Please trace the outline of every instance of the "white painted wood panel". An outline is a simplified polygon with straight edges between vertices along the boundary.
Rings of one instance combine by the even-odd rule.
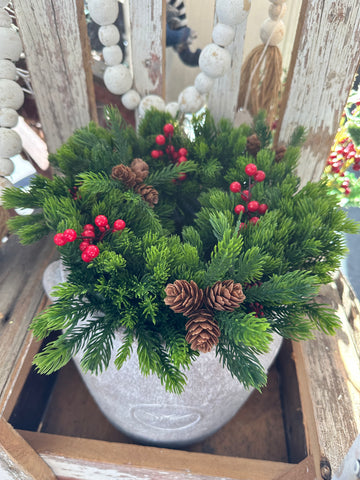
[[[360,56],[359,34],[360,30],[360,2],[352,0],[307,0],[303,5],[300,17],[300,29],[297,34],[296,47],[289,73],[288,96],[280,130],[279,143],[286,142],[297,125],[303,125],[308,131],[307,141],[302,151],[299,168],[302,184],[320,178],[349,93]]]
[[[237,110],[238,95],[241,76],[241,69],[243,58],[243,53],[246,29],[247,27],[247,19],[235,27],[235,37],[233,42],[227,48],[230,53],[232,58],[230,70],[222,77],[215,80],[214,85],[209,95],[208,106],[216,121],[223,117],[227,118],[233,121]],[[244,1],[244,8],[250,10],[250,2]],[[215,18],[215,25],[217,22],[217,18]]]
[[[130,33],[131,43],[131,60],[134,82],[134,87],[139,93],[142,96],[152,93],[165,97],[164,86],[165,31],[165,0],[148,0],[145,2],[142,0],[129,0]]]
[[[76,0],[14,0],[13,2],[21,36],[23,43],[28,67],[39,113],[49,151],[54,152],[72,134],[75,129],[87,124],[90,120],[86,80],[78,22]]]

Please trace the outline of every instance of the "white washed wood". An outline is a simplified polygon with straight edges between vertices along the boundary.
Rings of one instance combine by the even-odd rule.
[[[353,0],[308,0],[306,11],[301,13],[304,20],[298,49],[293,54],[296,58],[288,99],[283,117],[279,138],[280,143],[288,141],[295,127],[302,124],[308,131],[307,142],[302,150],[299,168],[299,172],[303,185],[308,181],[318,180],[321,175],[349,93],[360,56],[360,44],[359,40],[360,22],[360,3]]]
[[[0,447],[0,476],[1,480],[35,480],[33,476],[26,474],[19,465],[14,462],[5,450]]]
[[[76,128],[87,125],[90,120],[86,81],[77,16],[76,0],[14,0],[13,2],[22,39],[40,118],[46,138],[49,151],[53,152],[63,144]]]
[[[133,88],[142,96],[149,94],[156,94],[165,97],[163,89],[164,75],[164,67],[163,60],[165,52],[163,52],[164,38],[162,10],[164,5],[164,13],[165,11],[165,2],[162,0],[149,0],[145,2],[142,0],[129,0],[130,31],[131,41],[131,59],[134,81]]]
[[[247,21],[245,21],[240,24],[235,26],[235,36],[234,40],[227,48],[231,55],[232,60],[230,69],[228,71],[223,77],[216,79],[209,95],[208,106],[216,121],[223,117],[228,118],[233,122],[237,108],[238,94],[240,83],[242,60],[243,62],[243,52]],[[250,9],[250,3],[245,1],[244,3],[244,7]],[[215,23],[218,21],[215,17]]]
[[[143,468],[130,465],[118,465],[95,462],[94,463],[83,460],[51,455],[45,453],[40,455],[42,459],[46,462],[58,477],[70,477],[74,480],[167,480],[231,480],[230,478],[224,477],[201,475],[184,472],[168,471],[161,471],[157,469]]]

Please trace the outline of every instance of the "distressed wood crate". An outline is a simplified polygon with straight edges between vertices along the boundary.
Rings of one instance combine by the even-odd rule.
[[[0,310],[2,314],[0,345],[2,364],[0,380],[0,473],[6,470],[9,479],[102,479],[158,479],[193,480],[230,479],[253,480],[330,479],[328,472],[339,465],[357,434],[359,414],[356,365],[359,359],[354,349],[353,335],[359,335],[359,313],[358,304],[344,278],[339,276],[337,281],[324,289],[319,299],[329,301],[338,311],[345,327],[334,338],[318,334],[314,340],[304,343],[285,342],[276,362],[269,372],[269,382],[262,394],[255,392],[233,420],[209,439],[183,450],[150,447],[137,444],[116,430],[104,418],[87,392],[74,366],[70,364],[57,374],[49,377],[36,375],[31,368],[32,356],[41,347],[26,331],[29,321],[47,302],[42,291],[41,276],[46,266],[54,257],[54,248],[46,239],[38,246],[20,247],[12,237],[1,251],[0,296]],[[339,346],[341,342],[347,348],[346,352]]]

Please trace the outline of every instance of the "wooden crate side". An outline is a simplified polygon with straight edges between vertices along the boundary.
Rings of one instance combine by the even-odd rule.
[[[300,20],[287,81],[282,110],[280,115],[279,142],[287,142],[296,126],[301,125],[307,129],[307,140],[302,150],[298,171],[303,185],[308,181],[318,180],[322,173],[354,78],[360,55],[360,44],[358,40],[360,25],[360,4],[351,0],[304,0],[300,16]]]
[[[65,2],[61,0],[50,0],[46,2],[39,0],[13,0],[14,7],[27,61],[42,127],[44,131],[49,151],[54,152],[68,139],[75,129],[88,124],[92,114],[89,104],[87,76],[89,72],[88,66],[84,64],[82,38],[86,33],[82,27],[81,37],[78,20],[77,0],[73,0]]]
[[[2,480],[56,480],[56,476],[51,469],[16,431],[2,418],[0,418],[0,475]]]
[[[24,431],[18,431],[23,437],[54,470],[57,475],[65,477],[64,473],[71,473],[73,478],[82,479],[99,479],[104,477],[95,477],[96,472],[103,473],[107,470],[109,480],[119,478],[119,473],[133,475],[137,479],[153,478],[157,480],[170,479],[175,480],[204,480],[218,478],[224,480],[230,479],[245,480],[266,480],[275,479],[291,470],[293,465],[284,463],[244,459],[158,448],[108,442]],[[91,474],[87,477],[82,476],[80,467],[88,470]],[[74,472],[78,472],[76,477]]]

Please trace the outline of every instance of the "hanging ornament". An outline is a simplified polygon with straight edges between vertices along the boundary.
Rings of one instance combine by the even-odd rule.
[[[286,10],[285,0],[268,0],[272,3],[269,8],[269,17],[263,23],[260,29],[260,37],[263,43],[252,50],[246,59],[242,66],[241,79],[238,101],[238,107],[239,111],[234,123],[238,124],[249,118],[249,114],[254,115],[263,109],[267,112],[269,124],[272,124],[276,117],[278,107],[279,95],[281,88],[282,64],[282,58],[281,53],[277,45],[282,41],[285,33],[285,26],[282,20]]]
[[[106,87],[111,93],[122,96],[122,102],[125,108],[132,110],[138,109],[139,115],[143,116],[148,108],[154,107],[160,110],[169,112],[174,118],[180,110],[183,113],[194,113],[203,107],[206,101],[206,97],[213,85],[213,79],[223,76],[231,66],[231,56],[227,47],[233,42],[235,33],[234,26],[245,21],[249,13],[251,0],[216,0],[216,12],[219,22],[214,27],[212,36],[213,42],[206,46],[202,51],[199,58],[199,66],[202,71],[196,78],[194,85],[186,87],[180,94],[177,102],[170,102],[167,106],[162,98],[156,95],[148,95],[142,98],[133,88],[133,79],[129,69],[124,65],[121,51],[118,45],[120,34],[114,23],[118,14],[118,0],[88,0],[89,13],[93,21],[101,26],[98,33],[99,40],[104,45],[103,52],[104,61],[107,66],[104,75],[104,82]]]

